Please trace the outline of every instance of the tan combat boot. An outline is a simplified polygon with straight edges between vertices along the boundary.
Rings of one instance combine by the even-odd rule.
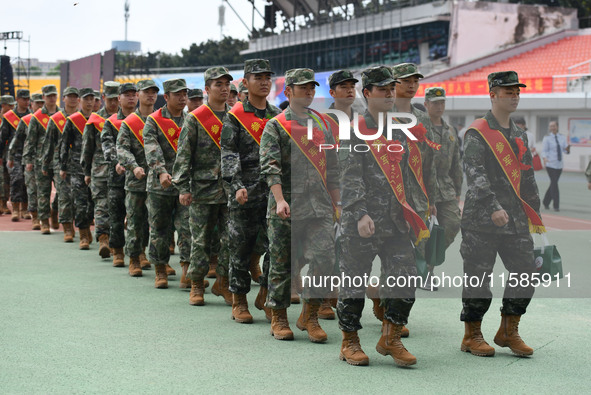
[[[12,206],[12,210],[11,221],[14,222],[18,222],[20,219],[20,203],[16,202],[15,204],[13,201]]]
[[[155,288],[162,289],[167,289],[168,287],[168,277],[166,271],[166,266],[163,264],[159,264],[161,265],[156,264],[155,267]]]
[[[195,280],[191,281],[191,289],[189,297],[189,304],[193,306],[204,306],[204,284],[202,279],[200,280]]]
[[[50,214],[50,218],[51,228],[55,230],[59,229],[58,214],[58,212],[53,210],[51,210]]]
[[[216,278],[216,271],[218,263],[218,256],[216,255],[212,255],[210,259],[209,269],[208,272],[206,276],[208,278]]]
[[[139,256],[141,268],[143,270],[147,270],[151,269],[151,265],[149,261],[146,256],[145,252],[141,252]]]
[[[383,355],[388,355],[392,356],[396,364],[400,366],[408,366],[416,364],[416,357],[409,353],[402,343],[401,340],[401,334],[403,326],[395,324],[385,319],[382,325],[382,335],[376,347],[376,351]]]
[[[294,335],[289,326],[286,309],[272,309],[272,316],[270,333],[275,339],[280,340],[294,340]]]
[[[252,254],[249,267],[249,272],[250,270],[251,277],[254,282],[260,283],[260,278],[262,275],[261,269],[259,264],[261,256],[260,255]]]
[[[335,314],[333,310],[332,309],[331,304],[329,299],[323,299],[318,312],[318,319],[334,320],[335,318]]]
[[[40,230],[41,228],[40,221],[38,217],[38,212],[36,211],[32,212],[31,211],[32,221],[32,230]]]
[[[321,304],[311,303],[304,301],[302,307],[302,311],[296,323],[297,328],[303,331],[308,331],[308,336],[310,341],[316,343],[321,343],[327,341],[327,335],[325,332],[320,326],[318,322],[318,310]]]
[[[5,200],[0,200],[0,210],[2,213],[3,214],[11,214],[11,210],[9,209],[7,205],[7,201]],[[0,187],[4,187],[2,186],[0,186]]]
[[[176,275],[176,272],[167,262],[166,267],[166,271],[168,276],[172,276]]]
[[[187,273],[189,266],[189,262],[180,262],[181,268],[182,268],[182,272],[179,284],[179,288],[185,289],[191,287],[191,280],[187,277]]]
[[[255,307],[259,310],[263,310],[265,314],[266,319],[270,322],[272,320],[272,316],[271,309],[265,306],[267,296],[268,292],[268,288],[263,286],[260,286],[259,293],[258,293],[254,303]]]
[[[113,267],[124,267],[124,252],[123,248],[114,248],[113,263]]]
[[[216,274],[216,280],[213,285],[211,291],[214,295],[223,297],[226,304],[230,306],[232,305],[233,301],[232,293],[229,290],[229,282],[228,277],[224,277]]]
[[[90,229],[91,228],[88,228],[86,229],[87,233],[87,238],[89,242],[89,245],[93,243],[93,241],[94,237]]]
[[[360,342],[357,331],[353,332],[346,332],[342,331],[343,337],[339,358],[343,361],[346,361],[348,364],[358,366],[367,366],[369,363],[369,359],[360,346]]]
[[[64,233],[64,242],[69,243],[73,242],[74,236],[74,230],[73,225],[70,221],[70,223],[63,223],[62,225]]]
[[[253,318],[248,309],[248,303],[247,299],[246,294],[241,295],[237,294],[233,294],[232,315],[232,319],[239,323],[253,323]]]
[[[108,258],[110,257],[109,236],[108,234],[101,234],[99,237],[99,254],[103,259]]]
[[[40,229],[41,227],[41,234],[50,234],[51,232],[50,233],[49,219],[42,219]]]
[[[521,338],[518,332],[518,327],[521,316],[515,315],[509,315],[501,314],[502,319],[500,327],[494,338],[494,343],[501,347],[509,347],[513,353],[519,356],[528,356],[532,355],[534,351],[531,347],[527,346]]]
[[[33,218],[28,210],[28,202],[26,203],[21,203],[21,218],[28,220],[30,220]]]
[[[481,321],[473,321],[471,322],[464,322],[465,326],[465,334],[461,344],[461,350],[465,352],[469,352],[474,355],[479,356],[494,356],[496,350],[492,347],[485,341],[481,332]]]
[[[366,290],[366,294],[368,298],[372,300],[373,304],[373,313],[376,318],[382,323],[384,319],[384,308],[381,304],[381,301],[379,295],[379,289],[376,287],[368,286]]]
[[[130,276],[133,277],[141,277],[143,276],[142,269],[141,269],[139,257],[130,257],[130,260],[128,270]]]
[[[89,250],[89,239],[88,237],[89,231],[86,227],[85,229],[79,229],[80,240],[79,243],[79,249],[82,250]]]

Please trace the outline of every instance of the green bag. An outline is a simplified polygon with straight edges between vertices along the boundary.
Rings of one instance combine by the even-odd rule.
[[[426,279],[429,273],[428,267],[424,257],[420,254],[416,248],[415,249],[415,258],[417,270],[417,275],[422,277],[423,280],[427,280]]]
[[[556,280],[556,274],[559,274],[558,278],[563,278],[562,259],[555,245],[550,245],[545,234],[541,234],[542,246],[536,247],[534,249],[534,255],[537,272],[540,276],[546,273],[550,274],[552,281]]]
[[[445,252],[446,248],[445,241],[445,232],[444,227],[440,226],[435,216],[431,216],[429,223],[430,236],[425,245],[425,259],[427,264],[431,266],[440,266],[445,260]]]

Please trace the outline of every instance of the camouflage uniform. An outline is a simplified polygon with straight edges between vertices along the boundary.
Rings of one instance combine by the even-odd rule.
[[[493,269],[497,253],[508,271],[519,276],[523,273],[530,274],[536,270],[533,252],[533,243],[527,216],[507,177],[488,145],[477,131],[469,127],[464,138],[464,168],[468,184],[461,223],[462,234],[463,238],[460,251],[464,261],[464,272],[469,276],[476,276],[484,279],[480,287],[464,286],[462,297],[463,305],[461,321],[481,321],[490,305],[492,296],[489,275]],[[508,281],[504,286],[504,294],[501,312],[507,315],[523,315],[534,293],[534,287],[512,287]],[[528,148],[523,157],[523,163],[531,167],[527,170],[521,170],[521,198],[539,214],[540,202],[538,189],[534,176],[531,153]],[[509,129],[503,129],[490,111],[484,117],[490,127],[502,132],[514,152],[519,152],[515,138],[521,138],[527,148],[527,135],[511,120]],[[489,75],[489,86],[513,86],[518,84],[517,74],[513,72],[502,72]],[[497,210],[506,210],[510,222],[499,228],[492,222],[491,215]]]
[[[21,121],[17,127],[14,138],[12,140],[9,146],[8,156],[8,160],[13,160],[15,163],[15,167],[17,162],[21,163],[24,176],[24,180],[26,188],[28,207],[29,212],[37,212],[37,187],[34,170],[30,171],[26,171],[23,159],[23,152],[24,144],[27,134],[28,128],[25,122]]]
[[[28,201],[26,191],[24,177],[24,167],[22,163],[22,155],[19,155],[15,161],[13,168],[8,170],[10,178],[10,200],[14,203],[25,203]],[[18,125],[13,125],[3,117],[0,124],[0,158],[3,158],[3,165],[6,166],[6,162],[9,156],[9,146],[14,139]],[[28,109],[23,113],[18,113],[15,108],[14,113],[20,118],[30,113]]]
[[[180,204],[178,198],[178,191],[174,186],[164,189],[160,184],[159,175],[163,173],[172,174],[176,153],[153,119],[148,118],[143,131],[145,155],[150,170],[147,177],[147,202],[150,231],[150,243],[149,256],[150,262],[156,265],[163,265],[168,264],[170,256],[169,248],[173,234],[173,222],[179,236],[178,241],[181,262],[188,262],[191,251],[188,208]],[[177,125],[182,125],[187,114],[183,112],[179,118],[174,120]],[[166,118],[173,118],[165,105],[162,109],[162,116]]]
[[[451,245],[459,231],[460,225],[460,213],[459,204],[456,198],[461,195],[461,190],[463,178],[457,132],[454,127],[449,125],[442,119],[442,126],[440,127],[431,124],[434,134],[434,138],[433,142],[441,144],[441,149],[434,152],[434,161],[437,172],[437,176],[435,194],[433,197],[437,210],[437,218],[440,225],[444,228],[446,249]],[[433,101],[440,100],[445,100],[445,90],[442,88],[435,87],[433,88],[428,88],[425,93],[425,100]]]
[[[270,264],[268,280],[268,290],[267,307],[277,310],[289,308],[291,291],[291,276],[300,274],[292,272],[292,261],[300,258],[309,265],[308,276],[323,276],[332,274],[334,267],[333,203],[327,190],[338,189],[338,165],[335,151],[326,151],[327,187],[314,166],[295,144],[275,117],[266,124],[261,141],[260,152],[261,174],[265,175],[268,187],[281,184],[283,195],[291,210],[291,218],[281,219],[276,212],[277,205],[273,193],[269,193],[267,216],[269,220],[268,225]],[[303,289],[305,301],[312,304],[320,304],[320,300],[326,296],[327,290],[321,287],[315,289],[307,287]],[[314,81],[313,72],[308,69],[296,69],[292,77],[295,83],[303,84]],[[299,119],[289,106],[284,112],[287,121],[297,122],[302,127],[307,127],[307,119]],[[322,131],[325,141],[329,144],[334,141],[330,130],[320,121],[316,121],[314,127]],[[298,251],[299,258],[292,254],[292,246],[294,252]]]
[[[180,136],[177,156],[173,171],[173,183],[178,189],[180,194],[191,193],[193,198],[189,211],[191,220],[191,249],[190,264],[187,274],[193,280],[203,279],[208,272],[210,260],[211,248],[215,242],[213,237],[218,236],[221,244],[219,260],[216,270],[217,274],[222,277],[228,277],[228,243],[227,224],[228,218],[227,197],[223,185],[222,179],[220,150],[207,132],[191,113],[186,117]],[[224,113],[214,112],[221,121],[229,109],[226,104]],[[213,230],[217,225],[218,233]]]

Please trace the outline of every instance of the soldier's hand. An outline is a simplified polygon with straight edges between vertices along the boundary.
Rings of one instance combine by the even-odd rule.
[[[84,179],[85,183],[87,186],[90,185],[91,181],[91,176],[85,176]]]
[[[509,217],[506,211],[504,210],[499,210],[494,212],[491,216],[491,218],[493,222],[496,226],[501,227],[505,225],[509,222]]]
[[[48,176],[48,172],[46,171],[42,171],[42,173],[44,176]]]
[[[179,194],[179,202],[184,206],[189,206],[192,202],[192,194],[190,193]]]
[[[290,217],[290,208],[288,203],[284,200],[277,202],[277,207],[276,212],[279,216],[282,219],[286,219]]]
[[[67,172],[62,170],[60,170],[60,178],[63,180],[65,180],[67,176]],[[46,176],[46,172],[44,172],[45,174]]]
[[[11,169],[14,167],[14,161],[12,160],[8,160],[7,163],[7,167]]]
[[[429,208],[429,212],[431,216],[437,216],[437,210],[435,205],[431,205]]]
[[[31,172],[29,171],[33,171],[33,164],[26,164],[25,170]]]
[[[136,179],[140,180],[144,178],[146,176],[145,172],[143,168],[138,166],[139,167],[134,168],[133,173],[136,178]]]
[[[244,205],[248,200],[247,190],[244,188],[243,188],[236,191],[236,199],[240,205]]]
[[[161,173],[159,177],[159,179],[161,186],[165,189],[169,188],[172,184],[172,178],[170,174],[166,173]]]
[[[125,168],[118,163],[116,165],[116,171],[118,175],[121,175],[125,173]]]
[[[366,214],[358,221],[358,231],[359,235],[363,238],[368,238],[372,236],[375,232],[375,226],[373,221],[370,217],[370,216]]]

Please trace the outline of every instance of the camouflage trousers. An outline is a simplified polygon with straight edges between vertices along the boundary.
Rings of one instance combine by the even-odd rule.
[[[21,162],[16,162],[15,160],[13,168],[8,170],[10,177],[10,198],[11,202],[16,203],[27,203],[28,199],[26,189],[24,177],[24,167]]]
[[[265,218],[265,226],[263,230],[258,233],[253,253],[254,255],[263,257],[262,274],[259,282],[261,287],[268,287],[268,279],[270,260],[269,248],[268,233],[267,225],[268,221]]]
[[[237,294],[247,294],[250,290],[251,279],[249,271],[250,261],[253,255],[257,246],[257,240],[260,234],[266,234],[266,216],[267,206],[264,202],[260,205],[246,208],[239,207],[229,209],[228,215],[229,219],[227,229],[229,244],[229,273],[230,291]]]
[[[0,167],[0,199],[5,200],[9,200],[10,196],[10,178],[6,164],[6,163],[5,159]]]
[[[165,195],[156,193],[148,192],[147,197],[148,219],[150,228],[149,255],[150,262],[155,265],[163,265],[169,263],[170,255],[169,247],[173,236],[173,222],[178,234],[178,244],[180,252],[180,262],[188,262],[191,254],[191,237],[189,225],[189,212],[188,207],[182,206],[179,201],[178,195]]]
[[[48,170],[48,175],[44,175],[40,169],[40,166],[35,166],[35,175],[37,186],[37,206],[38,216],[40,220],[49,219],[52,210],[58,211],[59,210],[58,206],[59,194],[57,194],[51,202],[52,185],[52,181],[56,187],[58,183],[57,179],[60,175],[56,174],[55,175],[53,170]]]
[[[445,241],[445,248],[447,249],[453,242],[460,229],[461,216],[458,202],[455,200],[444,201],[436,203],[438,224],[444,227]]]
[[[89,228],[91,219],[88,214],[89,196],[89,189],[84,180],[84,174],[76,173],[78,174],[70,174],[71,180],[71,185],[75,208],[74,212],[75,226],[81,229]]]
[[[400,325],[406,325],[415,299],[416,284],[412,280],[417,274],[414,251],[408,234],[400,233],[389,237],[373,236],[369,238],[363,238],[355,236],[343,237],[340,241],[339,265],[342,279],[337,307],[339,326],[342,331],[349,332],[357,331],[362,328],[360,321],[365,302],[365,292],[368,284],[360,280],[371,275],[372,263],[377,255],[380,259],[379,289],[381,302],[384,307],[384,317],[391,322]]]
[[[208,272],[212,249],[216,242],[215,238],[219,239],[220,248],[218,259],[217,274],[223,277],[228,276],[228,235],[227,231],[228,209],[226,204],[203,204],[193,202],[189,208],[191,239],[191,246],[190,265],[188,271],[188,276],[194,280],[203,279]]]
[[[534,247],[533,240],[530,234],[522,234],[500,235],[462,229],[462,240],[460,251],[463,258],[464,272],[468,279],[477,277],[480,283],[475,286],[469,281],[465,282],[462,294],[463,308],[460,319],[467,322],[481,321],[490,306],[492,298],[492,293],[490,289],[490,277],[498,254],[510,275],[515,273],[520,280],[522,275],[530,275],[536,271],[533,251]],[[530,280],[527,287],[522,287],[519,282],[509,281],[509,275],[503,289],[504,289],[501,312],[507,315],[524,315],[535,290]]]
[[[125,225],[126,209],[125,202],[126,190],[122,187],[109,187],[108,194],[108,213],[110,226],[109,235],[109,247],[114,248],[123,248],[125,245],[125,230],[124,232]]]
[[[65,180],[62,180],[58,175],[57,180],[58,207],[59,223],[72,223],[74,218],[74,198],[72,192],[71,177],[68,173]],[[54,174],[59,174],[59,170],[54,170]]]
[[[28,211],[33,212],[37,211],[38,204],[37,203],[37,186],[35,174],[34,170],[30,171],[26,171],[26,168],[24,172],[24,177],[25,181],[27,194],[28,198]]]
[[[92,177],[90,185],[91,196],[94,203],[94,211],[93,211],[95,222],[95,235],[97,240],[103,234],[109,235],[109,228],[110,230],[109,221],[108,198],[108,185],[106,177],[100,178]]]
[[[316,286],[314,280],[333,274],[334,270],[334,235],[332,218],[316,218],[301,220],[282,220],[278,218],[270,218],[268,231],[270,263],[268,279],[268,297],[266,305],[273,309],[282,309],[290,306],[291,282],[292,275],[299,276],[300,268],[309,265],[307,275],[311,280],[308,287],[304,278],[303,298],[310,303],[320,303],[320,299],[329,295],[329,288],[322,286]],[[292,266],[292,261],[300,264]]]
[[[146,204],[147,192],[142,192],[126,191],[125,202],[125,206],[127,214],[127,228],[125,250],[125,254],[130,257],[137,257],[143,252],[148,244],[149,236],[148,213]]]

